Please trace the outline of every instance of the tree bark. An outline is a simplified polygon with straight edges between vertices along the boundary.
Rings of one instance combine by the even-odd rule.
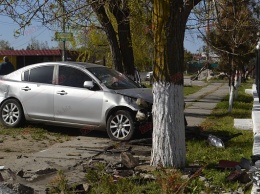
[[[175,167],[177,168],[184,167],[186,159],[185,138],[184,113],[183,115],[183,111],[184,104],[183,99],[183,85],[170,84],[166,82],[154,82],[153,87],[154,96],[153,113],[153,144],[151,161],[151,165],[157,166],[161,165],[165,167]]]
[[[153,100],[153,143],[151,161],[151,165],[156,166],[161,165],[165,167],[171,167],[180,168],[185,166],[186,157],[185,138],[184,113],[183,75],[184,63],[184,49],[183,45],[186,22],[191,10],[199,1],[191,1],[186,4],[181,0],[170,1],[170,0],[163,1],[159,0],[154,0],[154,7],[153,17],[154,37],[155,46],[154,57],[154,69]]]
[[[108,39],[110,47],[112,58],[115,69],[119,71],[119,72],[123,72],[122,57],[119,45],[118,44],[116,33],[108,17],[103,4],[98,3],[100,2],[93,1],[92,6],[92,8],[96,14],[98,19],[100,23],[103,27]]]
[[[113,0],[111,1],[110,2],[110,9],[117,21],[118,29],[118,36],[120,48],[122,55],[124,71],[125,74],[129,75],[134,77],[134,57],[132,44],[132,40],[130,30],[130,21],[129,19],[130,11],[127,4],[129,2],[125,1],[119,1]]]
[[[236,71],[235,86],[235,99],[239,98],[238,97],[238,92],[239,88],[241,85],[241,71],[239,70]]]
[[[229,105],[228,112],[231,113],[232,111],[232,107],[234,99],[234,86],[233,83],[230,87],[229,103]]]
[[[229,64],[231,64],[230,73],[229,87],[230,91],[229,100],[229,105],[228,112],[230,113],[232,112],[234,97],[234,93],[235,87],[234,89],[235,83],[234,67],[233,55],[229,55]]]

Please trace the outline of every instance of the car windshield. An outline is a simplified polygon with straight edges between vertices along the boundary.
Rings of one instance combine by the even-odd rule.
[[[87,69],[100,80],[100,82],[104,84],[107,88],[115,90],[126,89],[139,88],[139,86],[133,81],[123,74],[111,69],[103,67],[93,67]]]

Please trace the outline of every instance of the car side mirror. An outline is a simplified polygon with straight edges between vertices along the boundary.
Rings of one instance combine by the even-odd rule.
[[[94,85],[93,81],[84,81],[84,85],[83,83],[84,88],[91,89],[95,86]]]

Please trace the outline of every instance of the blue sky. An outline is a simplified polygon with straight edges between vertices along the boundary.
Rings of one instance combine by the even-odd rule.
[[[40,42],[44,42],[47,41],[49,46],[49,47],[56,46],[57,46],[58,42],[52,40],[54,34],[55,33],[40,25],[37,25],[37,23],[26,28],[23,35],[20,35],[17,39],[14,35],[15,31],[20,27],[10,19],[6,17],[1,16],[0,19],[0,39],[8,41],[10,44],[10,46],[14,47],[15,50],[19,50],[27,47],[27,46],[31,41],[32,37],[33,38],[40,41]]]
[[[9,42],[12,47],[16,50],[25,49],[29,43],[30,43],[32,38],[33,38],[41,42],[43,42],[47,41],[49,46],[50,47],[54,47],[58,45],[58,42],[53,40],[52,39],[54,35],[54,32],[47,29],[48,28],[42,27],[39,23],[39,25],[35,24],[31,26],[26,28],[24,35],[20,35],[20,37],[16,38],[14,36],[14,32],[19,28],[17,24],[16,24],[10,19],[6,17],[1,16],[0,19],[0,40],[5,40]],[[203,44],[201,40],[197,38],[197,33],[194,31],[187,31],[185,37],[184,48],[193,53],[196,53],[202,48]]]
[[[194,30],[195,31],[186,31],[185,35],[184,48],[193,53],[199,53],[201,50],[204,44],[200,38],[198,38],[199,33],[198,32]]]

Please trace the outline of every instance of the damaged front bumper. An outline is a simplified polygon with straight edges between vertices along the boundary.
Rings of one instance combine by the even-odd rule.
[[[153,128],[152,115],[152,104],[147,103],[147,102],[140,98],[139,97],[136,101],[136,103],[140,108],[137,112],[135,117],[138,124],[138,128],[141,134],[144,134],[148,132],[152,132]]]

